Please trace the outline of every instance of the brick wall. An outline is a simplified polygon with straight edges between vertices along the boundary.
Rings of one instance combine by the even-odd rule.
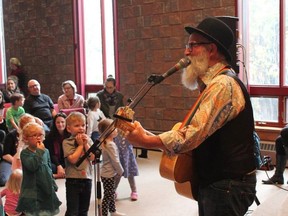
[[[175,64],[183,57],[184,49],[188,36],[183,27],[187,25],[197,25],[205,16],[235,16],[235,1],[224,0],[117,0],[118,12],[118,31],[120,79],[120,89],[127,98],[133,97],[144,84],[152,73],[162,74]],[[15,56],[20,58],[25,66],[29,77],[37,79],[41,84],[43,93],[48,93],[55,102],[61,92],[61,84],[63,80],[75,78],[73,41],[72,0],[15,0],[11,1],[3,1],[7,64],[10,57]],[[148,129],[160,131],[170,129],[177,121],[181,121],[195,100],[197,92],[191,92],[183,88],[181,84],[181,73],[177,73],[152,88],[147,95],[135,109],[137,119]]]
[[[5,32],[5,44],[7,63],[9,62],[10,57],[18,57],[25,67],[29,78],[37,79],[40,83],[42,92],[50,95],[53,101],[56,101],[59,95],[62,94],[61,83],[65,80],[70,79],[74,80],[74,58],[73,41],[72,0],[16,0],[10,1],[3,1],[4,24]]]
[[[184,27],[188,25],[197,25],[205,16],[235,16],[235,1],[223,0],[204,1],[200,0],[125,0],[121,1],[117,1],[118,11],[118,29],[120,80],[120,90],[128,98],[133,97],[136,93],[146,82],[148,77],[152,74],[162,74],[175,64],[183,57],[184,49],[186,43],[189,35],[184,31]],[[135,117],[148,129],[161,131],[170,129],[176,122],[182,120],[194,102],[198,92],[191,92],[183,88],[181,82],[181,73],[179,72],[168,78],[158,85],[154,86],[135,109]]]

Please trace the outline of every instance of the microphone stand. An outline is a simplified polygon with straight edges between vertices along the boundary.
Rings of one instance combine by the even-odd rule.
[[[97,216],[97,211],[98,209],[98,215],[101,216],[102,216],[102,193],[101,186],[100,171],[100,167],[101,159],[100,161],[101,153],[101,149],[97,149],[94,154],[95,156],[95,158],[93,162],[94,168],[94,185],[95,203],[95,216]],[[96,209],[97,207],[97,210]]]
[[[95,196],[97,193],[97,201],[95,198],[95,208],[97,207],[99,216],[102,216],[102,207],[101,192],[100,171],[100,163],[101,151],[100,147],[101,145],[108,136],[116,129],[115,124],[115,119],[108,127],[85,153],[76,163],[77,168],[87,157],[88,157],[91,152],[95,155],[94,170],[94,177],[96,180],[96,173],[97,175],[97,186],[95,182]],[[129,98],[128,101],[127,107],[131,108],[133,110],[149,91],[152,87],[161,82],[166,78],[162,75],[158,75],[152,74],[147,80],[147,81],[136,94],[133,99]],[[124,117],[114,114],[113,116],[132,123],[132,119],[128,119]],[[95,210],[95,216],[97,216],[97,212],[96,209]],[[95,163],[97,168],[96,170],[95,168]]]
[[[147,80],[147,81],[136,94],[133,99],[129,98],[128,100],[128,104],[126,106],[132,109],[134,109],[142,99],[149,91],[154,85],[158,84],[165,79],[160,75],[156,75],[152,74]],[[95,154],[99,149],[99,148],[106,138],[116,129],[115,124],[115,120],[114,120],[92,145],[85,153],[76,163],[77,168],[89,155],[91,153]],[[127,121],[132,122],[132,120],[123,117],[119,117],[120,118]],[[113,115],[117,117],[119,116],[116,114]]]

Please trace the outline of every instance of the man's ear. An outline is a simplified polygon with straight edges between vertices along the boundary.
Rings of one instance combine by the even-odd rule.
[[[211,49],[210,47],[210,54],[211,52],[214,56],[218,51],[218,46],[217,48],[216,44],[212,43],[210,45]]]

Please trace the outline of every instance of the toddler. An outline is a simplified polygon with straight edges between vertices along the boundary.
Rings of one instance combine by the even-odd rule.
[[[22,214],[18,212],[17,213],[16,209],[19,197],[21,187],[22,179],[22,170],[18,169],[15,169],[11,174],[7,182],[6,183],[6,187],[5,189],[1,191],[1,197],[4,197],[5,195],[5,203],[4,210],[6,215],[10,215],[17,216]]]
[[[95,143],[95,140],[99,137],[99,133],[98,126],[99,121],[106,118],[104,114],[100,109],[100,105],[101,106],[99,98],[96,96],[94,97],[89,97],[87,101],[87,105],[89,109],[87,119],[87,134]]]
[[[91,153],[77,168],[76,163],[85,153],[90,148],[93,143],[86,133],[86,118],[83,113],[77,112],[71,112],[66,119],[66,129],[71,135],[70,137],[63,140],[63,151],[65,160],[66,190],[66,201],[67,205],[66,216],[75,215],[88,215],[89,210],[91,193],[92,185],[92,165],[91,163],[94,159],[94,154]]]
[[[20,155],[23,173],[23,178],[22,182],[20,195],[18,203],[16,210],[19,212],[24,212],[26,216],[41,216],[48,215],[50,216],[59,214],[59,207],[61,204],[55,192],[58,188],[52,176],[51,163],[49,152],[44,146],[43,142],[45,135],[44,128],[40,125],[34,122],[32,122],[25,125],[22,131],[22,138],[26,145],[27,143],[27,148],[23,149]]]
[[[102,148],[102,153],[103,163],[101,169],[101,179],[103,184],[104,190],[104,195],[102,205],[102,216],[108,216],[108,210],[111,214],[111,216],[121,216],[126,214],[124,214],[116,211],[115,200],[115,191],[116,189],[115,184],[115,180],[120,177],[123,173],[123,169],[120,162],[118,148],[113,140],[118,134],[116,128],[108,137],[107,136],[101,146]],[[112,123],[112,119],[104,119],[99,122],[98,128],[100,133],[103,133],[108,127]]]

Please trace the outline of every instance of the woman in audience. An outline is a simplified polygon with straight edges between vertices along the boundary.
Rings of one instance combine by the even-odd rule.
[[[44,142],[45,147],[49,150],[52,166],[52,170],[54,178],[65,178],[65,162],[63,152],[62,141],[70,136],[66,129],[66,124],[65,120],[67,116],[66,115],[66,114],[59,112],[61,113],[57,113],[53,120],[53,122],[50,133],[49,133],[44,141]]]
[[[6,133],[9,133],[8,132],[8,127],[7,129],[4,113],[5,110],[4,106],[5,102],[4,97],[2,91],[0,91],[0,143],[3,143]],[[5,133],[3,133],[4,131]]]
[[[6,88],[4,89],[3,90],[4,99],[6,103],[10,103],[10,97],[15,93],[19,93],[23,94],[22,93],[19,88],[18,85],[18,78],[15,76],[9,76],[7,79]]]
[[[11,70],[9,76],[11,76],[12,75],[17,77],[18,79],[18,85],[20,89],[21,93],[22,91],[25,97],[28,95],[27,86],[27,76],[23,66],[19,60],[18,58],[12,57],[14,58],[10,58],[10,66]]]
[[[4,186],[10,174],[10,170],[11,164],[8,162],[3,158],[4,154],[4,142],[6,135],[8,132],[8,130],[6,126],[6,123],[4,115],[4,103],[5,103],[2,91],[0,91],[0,152],[3,154],[0,154],[0,186]],[[8,170],[8,173],[5,171]]]
[[[83,108],[84,106],[84,97],[81,95],[77,94],[77,88],[75,84],[72,80],[68,80],[64,82],[63,81],[62,86],[63,93],[58,99],[58,107],[60,111],[63,109],[79,108]]]

